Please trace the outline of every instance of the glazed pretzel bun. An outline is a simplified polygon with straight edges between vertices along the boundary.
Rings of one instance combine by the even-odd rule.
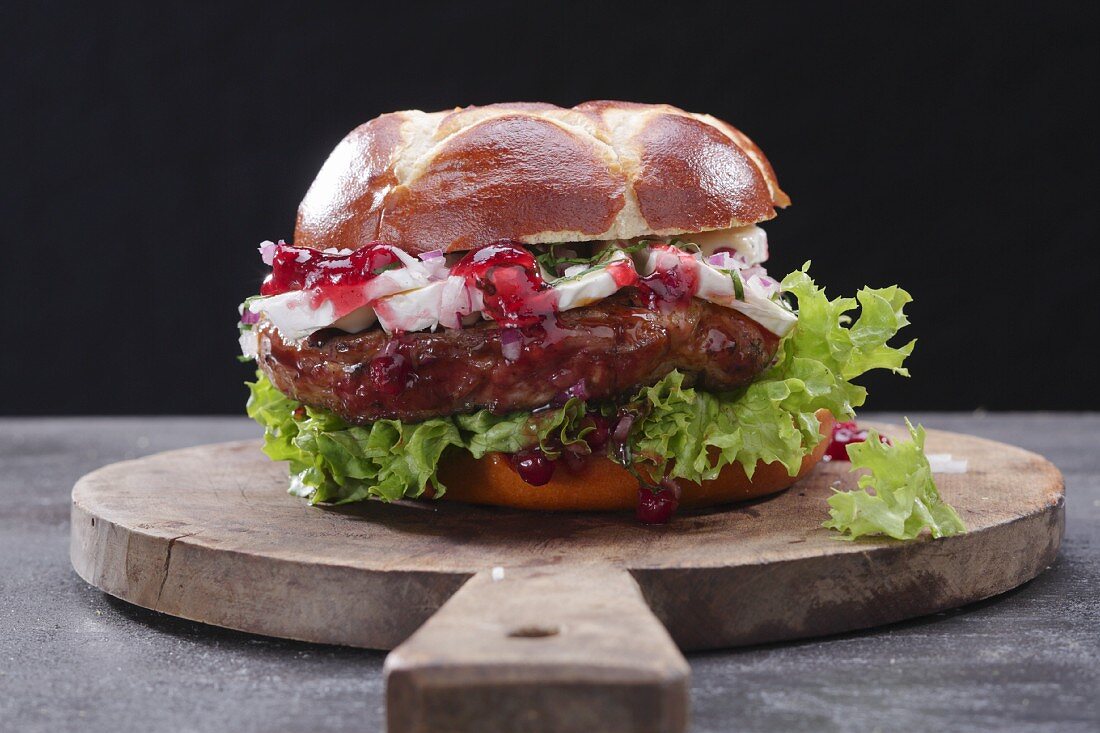
[[[526,484],[510,466],[507,456],[491,453],[477,460],[464,451],[457,451],[440,464],[440,475],[447,488],[443,500],[548,511],[601,511],[634,509],[638,499],[638,481],[627,471],[603,455],[590,456],[580,471],[558,470],[548,484],[537,487]],[[725,466],[716,479],[697,484],[680,481],[682,492],[679,506],[694,508],[753,499],[782,491],[809,472],[821,459],[829,444],[835,419],[826,409],[817,412],[822,439],[813,452],[805,457],[796,476],[792,477],[781,463],[758,463],[751,481],[740,464]]]
[[[671,106],[594,100],[569,109],[541,103],[505,103],[440,112],[405,111],[382,115],[353,130],[331,154],[299,207],[294,244],[314,248],[353,248],[379,239],[415,254],[430,250],[461,251],[504,238],[528,244],[618,239],[691,233],[749,225],[771,218],[789,202],[761,150],[739,130],[709,115],[689,113]]]

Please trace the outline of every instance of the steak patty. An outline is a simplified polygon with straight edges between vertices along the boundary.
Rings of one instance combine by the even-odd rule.
[[[387,335],[377,328],[353,335],[332,329],[322,330],[301,343],[287,342],[269,322],[259,323],[259,360],[261,368],[282,392],[307,405],[326,408],[352,423],[363,424],[387,417],[409,422],[486,408],[496,413],[535,409],[576,394],[592,399],[618,397],[654,383],[676,368],[688,374],[699,387],[722,391],[746,384],[770,364],[780,339],[736,311],[699,300],[664,312],[641,306],[632,294],[620,293],[588,307],[565,311],[541,324],[502,337],[502,329],[489,320],[465,329]]]

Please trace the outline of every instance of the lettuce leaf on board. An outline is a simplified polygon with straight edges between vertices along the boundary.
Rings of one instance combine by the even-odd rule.
[[[869,430],[866,442],[848,444],[847,449],[854,472],[865,468],[869,472],[859,477],[859,490],[835,493],[829,500],[831,518],[822,525],[842,532],[843,539],[854,539],[866,535],[884,535],[897,539],[914,539],[926,528],[936,538],[965,532],[965,527],[955,510],[943,501],[934,482],[930,465],[924,453],[925,432],[922,426],[915,427],[906,420],[912,440],[891,445],[881,442],[875,430]],[[874,488],[874,494],[868,493],[867,488]]]

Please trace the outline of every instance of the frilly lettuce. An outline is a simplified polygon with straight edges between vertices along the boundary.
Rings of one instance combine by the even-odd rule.
[[[749,386],[732,392],[714,393],[683,387],[683,376],[675,371],[654,386],[641,390],[635,402],[644,417],[633,433],[634,459],[663,467],[669,476],[695,482],[714,478],[724,466],[739,461],[750,477],[758,461],[781,463],[795,476],[802,460],[820,440],[816,410],[825,408],[840,419],[850,418],[866,398],[866,390],[849,381],[872,369],[885,368],[908,377],[902,364],[916,342],[895,349],[886,343],[908,322],[903,308],[912,298],[901,288],[862,289],[855,298],[828,299],[803,268],[785,277],[781,289],[797,298],[799,324],[781,345],[774,364]],[[862,308],[853,323],[848,315],[858,305]]]
[[[736,391],[713,393],[685,385],[685,376],[676,370],[619,404],[587,404],[576,398],[557,408],[498,416],[487,411],[430,419],[416,424],[384,419],[366,426],[352,426],[327,411],[302,406],[281,394],[264,376],[252,384],[247,413],[265,427],[265,452],[273,459],[290,461],[292,492],[316,502],[349,502],[374,497],[388,500],[421,496],[430,485],[437,495],[446,490],[436,474],[441,457],[449,450],[467,450],[477,458],[489,452],[514,452],[538,444],[553,457],[563,444],[586,453],[584,415],[592,408],[609,415],[628,411],[635,417],[623,458],[645,467],[644,474],[697,482],[715,477],[726,466],[738,461],[750,475],[759,461],[782,463],[792,476],[820,439],[816,411],[823,408],[845,420],[866,400],[866,390],[850,381],[871,369],[886,369],[907,376],[903,363],[916,342],[897,348],[887,344],[908,321],[903,311],[911,296],[900,288],[861,289],[854,298],[828,299],[803,268],[784,278],[782,290],[797,299],[798,325],[780,346],[774,363],[754,382]],[[861,491],[832,496],[829,526],[853,537],[874,532],[907,538],[927,525],[936,536],[961,530],[957,515],[939,499],[923,456],[921,440],[893,448],[880,448],[877,439],[851,448],[854,464],[872,470],[877,494],[865,492],[872,479],[861,478]],[[858,318],[849,316],[859,306]]]
[[[914,427],[906,421],[912,440],[891,445],[881,442],[876,432],[871,429],[865,442],[848,444],[847,449],[854,472],[865,468],[870,472],[859,477],[859,489],[855,491],[837,492],[828,500],[831,518],[822,525],[840,531],[847,540],[866,535],[884,535],[897,539],[911,539],[917,537],[926,527],[935,538],[962,533],[966,530],[956,511],[942,500],[933,479],[929,463],[924,453],[925,432],[922,426]],[[874,495],[866,490],[873,486]]]
[[[421,496],[430,484],[437,496],[446,490],[436,473],[441,458],[448,447],[464,448],[478,458],[489,452],[514,452],[538,443],[553,457],[558,446],[581,442],[588,429],[580,424],[585,415],[585,403],[573,398],[557,409],[497,416],[485,410],[469,415],[435,418],[417,423],[406,423],[396,420],[379,420],[367,426],[352,426],[326,410],[304,406],[280,393],[262,374],[250,386],[247,414],[266,428],[264,451],[271,459],[290,461],[291,493],[309,498],[311,502],[347,503],[374,497],[387,500]]]

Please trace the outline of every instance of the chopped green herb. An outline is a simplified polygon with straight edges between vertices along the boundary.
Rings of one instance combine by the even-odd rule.
[[[744,286],[739,273],[735,270],[730,269],[728,272],[731,278],[733,285],[736,299],[741,301],[745,300]]]

